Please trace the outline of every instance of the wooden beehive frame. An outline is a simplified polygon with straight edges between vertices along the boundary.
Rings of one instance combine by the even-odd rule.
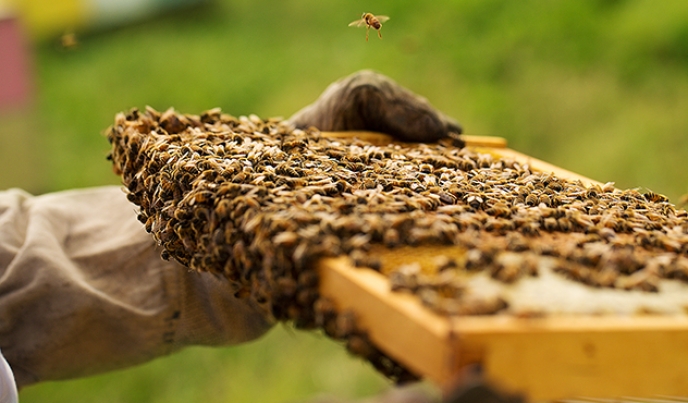
[[[509,389],[523,393],[532,401],[574,398],[580,396],[606,398],[629,396],[646,397],[661,395],[688,395],[688,316],[637,316],[627,317],[593,316],[522,318],[506,316],[467,317],[451,318],[440,316],[423,307],[415,296],[391,292],[387,279],[376,271],[354,268],[347,258],[332,258],[319,261],[321,294],[334,300],[339,310],[355,310],[359,322],[379,348],[414,371],[439,385],[447,384],[466,364],[481,363],[486,377]],[[507,148],[504,139],[474,136],[464,136],[468,147],[526,163],[534,170],[552,172],[562,178],[581,181],[587,185],[598,182]],[[354,133],[322,133],[330,137],[357,137],[369,141],[387,144],[393,141],[390,137],[374,133],[358,132]]]

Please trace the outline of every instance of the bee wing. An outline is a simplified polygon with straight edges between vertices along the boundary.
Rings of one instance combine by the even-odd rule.
[[[354,21],[347,25],[349,26],[353,26],[360,27],[364,25],[365,25],[365,19],[361,19]]]
[[[389,20],[390,18],[390,17],[383,15],[377,15],[376,17],[380,23],[383,23]]]

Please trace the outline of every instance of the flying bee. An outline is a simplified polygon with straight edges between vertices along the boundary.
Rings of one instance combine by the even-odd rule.
[[[348,26],[354,26],[359,27],[366,26],[366,41],[368,41],[369,34],[369,30],[372,26],[372,28],[378,31],[378,35],[380,39],[382,39],[381,32],[382,23],[390,19],[388,18],[390,17],[381,15],[380,16],[376,16],[370,13],[363,13],[361,18],[348,24]]]
[[[73,31],[66,31],[60,38],[60,45],[63,49],[68,50],[72,50],[78,47],[79,43],[78,39],[76,35]]]

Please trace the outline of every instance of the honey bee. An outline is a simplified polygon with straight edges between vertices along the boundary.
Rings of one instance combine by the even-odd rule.
[[[644,194],[645,199],[650,202],[654,202],[657,203],[662,202],[666,202],[669,200],[664,195],[653,193],[655,192],[649,191],[648,192]]]
[[[496,217],[509,217],[512,213],[512,211],[510,207],[504,203],[499,202],[494,205],[486,210],[486,213]]]
[[[678,207],[681,207],[688,206],[688,194],[684,194],[679,198]]]
[[[539,223],[535,222],[527,222],[520,226],[519,229],[523,234],[528,235],[536,236],[539,235],[540,231],[539,232],[540,227]]]
[[[525,199],[525,203],[530,206],[534,206],[538,205],[539,201],[539,200],[538,196],[532,193],[529,193]]]
[[[336,316],[336,332],[335,337],[342,339],[350,336],[355,333],[356,328],[355,323],[355,314],[351,311],[346,311]]]
[[[374,347],[370,343],[364,335],[354,334],[347,338],[346,344],[346,348],[353,354],[365,358],[372,357],[376,352]]]
[[[477,209],[481,207],[484,202],[483,198],[479,195],[474,194],[472,195],[467,195],[465,198],[466,203],[474,209]]]
[[[616,287],[628,290],[640,290],[648,292],[659,292],[659,279],[656,274],[654,274],[645,270],[640,270],[626,277],[620,277],[616,282]]]
[[[515,229],[515,225],[512,221],[505,219],[496,218],[490,217],[486,222],[484,228],[488,231],[504,234]]]
[[[384,232],[383,237],[383,242],[387,248],[393,248],[399,245],[401,241],[399,232],[396,229],[390,228]]]
[[[458,263],[453,257],[449,257],[445,255],[440,255],[435,257],[434,262],[436,266],[437,271],[440,272],[458,267]]]
[[[571,222],[568,218],[564,217],[557,219],[557,223],[560,231],[565,232],[570,232],[573,228],[573,226]]]
[[[447,205],[453,205],[456,201],[456,197],[450,193],[446,192],[443,192],[439,193],[439,201],[444,204]]]
[[[376,30],[377,30],[379,38],[382,39],[381,32],[382,23],[390,19],[388,18],[390,17],[381,15],[380,16],[376,16],[370,13],[363,13],[361,18],[348,24],[348,26],[354,26],[359,27],[366,26],[366,41],[368,41],[369,35],[369,30],[371,27]]]
[[[79,43],[76,34],[72,31],[66,31],[60,38],[60,45],[63,49],[68,50],[72,50],[78,47]]]
[[[540,204],[544,204],[545,206],[550,207],[552,204],[551,198],[546,194],[542,194],[539,198],[539,202]]]

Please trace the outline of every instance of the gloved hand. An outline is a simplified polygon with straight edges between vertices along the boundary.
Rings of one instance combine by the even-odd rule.
[[[411,142],[433,142],[445,137],[452,133],[456,135],[462,133],[462,127],[453,119],[432,107],[427,100],[413,93],[385,76],[369,70],[363,70],[342,79],[330,85],[315,102],[295,113],[289,120],[298,128],[313,126],[323,131],[340,131],[361,130],[376,131],[389,134],[401,140]]]

